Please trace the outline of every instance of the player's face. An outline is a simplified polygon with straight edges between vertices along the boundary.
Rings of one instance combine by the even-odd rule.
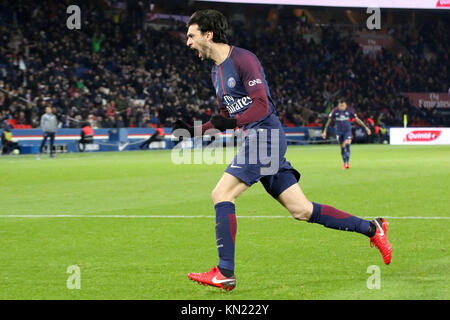
[[[339,111],[340,110],[342,111],[346,109],[347,105],[345,101],[340,101],[338,104]]]
[[[202,33],[198,28],[198,24],[194,24],[189,27],[187,33],[187,40],[186,45],[191,49],[197,51],[198,57],[202,60],[209,59],[211,49],[210,44],[211,33],[209,32]]]

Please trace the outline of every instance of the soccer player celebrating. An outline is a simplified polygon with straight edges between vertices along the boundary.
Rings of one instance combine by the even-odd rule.
[[[379,249],[385,263],[389,264],[391,260],[391,247],[387,238],[387,222],[382,218],[367,221],[329,206],[312,202],[305,197],[298,183],[300,175],[284,157],[287,147],[286,137],[282,126],[276,114],[275,107],[270,94],[263,69],[257,57],[252,52],[227,44],[226,32],[228,25],[226,19],[220,12],[213,10],[202,10],[194,13],[188,22],[187,41],[189,48],[196,51],[199,58],[213,62],[211,75],[217,98],[220,114],[212,116],[209,122],[195,128],[180,120],[176,121],[173,127],[174,135],[178,135],[177,130],[182,129],[188,130],[190,134],[215,128],[221,131],[243,127],[247,134],[241,147],[212,192],[212,196],[216,217],[216,240],[218,251],[219,263],[209,271],[202,273],[189,273],[188,278],[201,284],[213,286],[230,291],[236,286],[236,279],[234,274],[235,264],[235,239],[237,228],[235,205],[236,199],[254,184],[260,181],[268,193],[289,211],[294,218],[298,220],[321,224],[328,228],[358,232],[370,238],[370,243]],[[259,141],[259,148],[267,148],[271,153],[271,166],[276,165],[275,170],[265,172],[268,163],[259,159],[252,161],[252,144]]]
[[[371,130],[361,121],[353,110],[347,106],[345,98],[340,98],[338,101],[338,106],[333,109],[330,113],[327,121],[323,129],[322,138],[326,140],[327,131],[330,124],[333,119],[335,123],[336,134],[337,140],[341,147],[341,154],[344,164],[344,169],[349,169],[350,151],[350,147],[352,139],[351,126],[350,119],[354,118],[357,123],[363,127],[366,131],[368,135],[371,135]]]

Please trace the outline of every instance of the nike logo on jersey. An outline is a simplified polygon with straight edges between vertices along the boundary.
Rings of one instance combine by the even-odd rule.
[[[241,168],[243,167],[237,166],[232,164],[231,167],[232,168]]]

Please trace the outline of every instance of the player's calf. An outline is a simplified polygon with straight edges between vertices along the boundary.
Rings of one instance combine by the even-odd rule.
[[[291,206],[287,207],[288,210],[294,219],[302,221],[309,221],[310,218],[312,213],[312,203],[310,208],[307,206],[298,204],[298,205]]]
[[[277,199],[289,212],[296,220],[305,221],[309,220],[313,211],[313,206],[311,202],[306,198],[298,184],[295,184],[285,190]]]

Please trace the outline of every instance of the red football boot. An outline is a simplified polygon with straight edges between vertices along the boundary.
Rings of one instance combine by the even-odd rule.
[[[350,167],[348,162],[346,162],[345,164],[344,162],[344,167],[342,168],[346,169],[349,169]]]
[[[234,275],[231,277],[226,277],[222,274],[218,268],[214,266],[210,271],[202,273],[189,273],[188,278],[201,284],[208,286],[214,286],[220,288],[221,290],[232,291],[236,285],[236,279]]]
[[[374,236],[370,238],[370,243],[371,247],[376,246],[379,250],[383,258],[385,264],[389,264],[391,261],[392,252],[392,248],[388,241],[387,234],[388,228],[388,224],[384,218],[378,218],[371,221],[377,226],[376,232]]]

